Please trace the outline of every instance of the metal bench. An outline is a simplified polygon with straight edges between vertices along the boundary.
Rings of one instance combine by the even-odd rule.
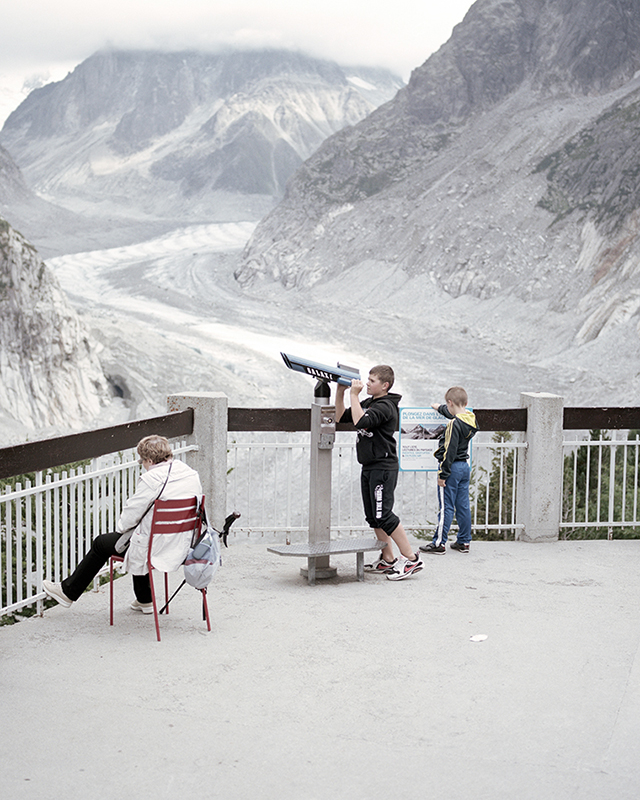
[[[364,581],[364,552],[380,550],[382,543],[376,538],[367,538],[355,538],[351,539],[345,538],[315,543],[303,543],[276,545],[267,548],[269,552],[284,556],[308,557],[308,585],[316,585],[316,558],[335,554],[356,553],[356,566],[357,580]]]

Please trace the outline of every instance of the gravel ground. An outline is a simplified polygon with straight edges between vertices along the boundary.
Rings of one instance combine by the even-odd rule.
[[[108,625],[108,593],[88,593],[69,610],[58,607],[0,632],[3,697],[0,786],[5,797],[123,798],[192,796],[274,800],[380,798],[580,800],[636,800],[640,792],[640,624],[640,541],[557,542],[552,544],[474,543],[470,555],[425,556],[424,570],[399,584],[373,574],[357,583],[354,556],[333,557],[339,576],[310,588],[298,573],[302,563],[266,552],[267,540],[233,540],[209,594],[214,629],[207,633],[194,592],[186,586],[162,623],[162,643],[156,643],[152,618],[128,610],[132,592],[126,576],[116,584],[116,625]]]

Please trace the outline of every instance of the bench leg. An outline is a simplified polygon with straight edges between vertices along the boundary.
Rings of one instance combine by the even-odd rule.
[[[364,551],[360,551],[356,553],[356,567],[357,577],[358,581],[364,581]]]
[[[312,557],[308,557],[308,584],[312,586],[316,584],[316,559]]]

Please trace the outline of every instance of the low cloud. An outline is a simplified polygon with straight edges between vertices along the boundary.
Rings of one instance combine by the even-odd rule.
[[[175,50],[184,49],[216,50],[222,47],[280,47],[293,49],[345,63],[363,63],[388,67],[407,77],[410,70],[420,64],[449,36],[452,26],[461,20],[471,0],[450,0],[446,4],[436,0],[398,0],[394,3],[357,0],[327,0],[312,7],[300,4],[298,0],[274,0],[269,5],[262,2],[240,2],[231,6],[212,3],[208,0],[115,0],[104,4],[89,4],[75,0],[24,0],[13,5],[11,15],[4,15],[0,35],[0,73],[16,69],[44,71],[49,63],[80,62],[97,50],[107,47]]]

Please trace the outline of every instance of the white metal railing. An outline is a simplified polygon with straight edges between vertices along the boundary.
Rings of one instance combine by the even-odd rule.
[[[56,473],[36,473],[34,481],[5,487],[0,496],[0,616],[36,603],[42,608],[41,578],[58,581],[76,567],[97,534],[113,530],[126,498],[134,491],[139,468],[134,450],[96,459],[84,468]],[[242,516],[232,529],[232,535],[304,538],[308,532],[309,470],[309,434],[255,434],[228,436],[228,508],[238,510]],[[615,432],[610,439],[565,441],[562,536],[600,536],[639,528],[640,441],[617,438]],[[517,537],[516,504],[519,465],[525,441],[492,441],[481,433],[474,439],[471,493],[473,530],[491,537]],[[354,436],[338,431],[332,458],[332,531],[342,536],[367,531],[363,517]],[[407,530],[429,534],[437,519],[436,477],[434,472],[400,472],[395,507]],[[195,448],[182,442],[173,447],[177,457]]]
[[[574,532],[579,532],[579,538],[594,534],[601,536],[605,531],[611,539],[616,530],[619,536],[623,529],[631,529],[640,527],[638,500],[640,480],[639,464],[640,460],[640,440],[637,436],[633,439],[621,438],[620,432],[612,431],[607,439],[602,432],[599,439],[577,439],[564,441],[563,519],[560,526],[562,538],[568,538]]]
[[[36,472],[34,480],[5,486],[0,496],[0,617],[36,603],[40,612],[45,595],[41,589],[42,578],[59,581],[71,572],[89,549],[94,538],[101,533],[113,531],[127,497],[133,493],[140,469],[134,449],[94,459],[86,466],[59,472]],[[177,458],[196,447],[182,443],[172,446]]]
[[[228,439],[228,506],[243,514],[232,530],[234,535],[260,536],[273,535],[300,538],[308,532],[308,517],[310,446],[308,433],[282,434],[252,433],[244,437],[237,433]],[[515,523],[518,452],[527,444],[513,441],[486,442],[480,434],[474,441],[471,493],[474,530],[506,536],[522,526]],[[342,535],[359,533],[368,529],[364,521],[360,491],[360,467],[355,456],[355,436],[338,431],[333,451],[332,470],[332,531]],[[400,471],[394,508],[407,530],[422,532],[434,528],[437,517],[436,472],[406,472]]]

